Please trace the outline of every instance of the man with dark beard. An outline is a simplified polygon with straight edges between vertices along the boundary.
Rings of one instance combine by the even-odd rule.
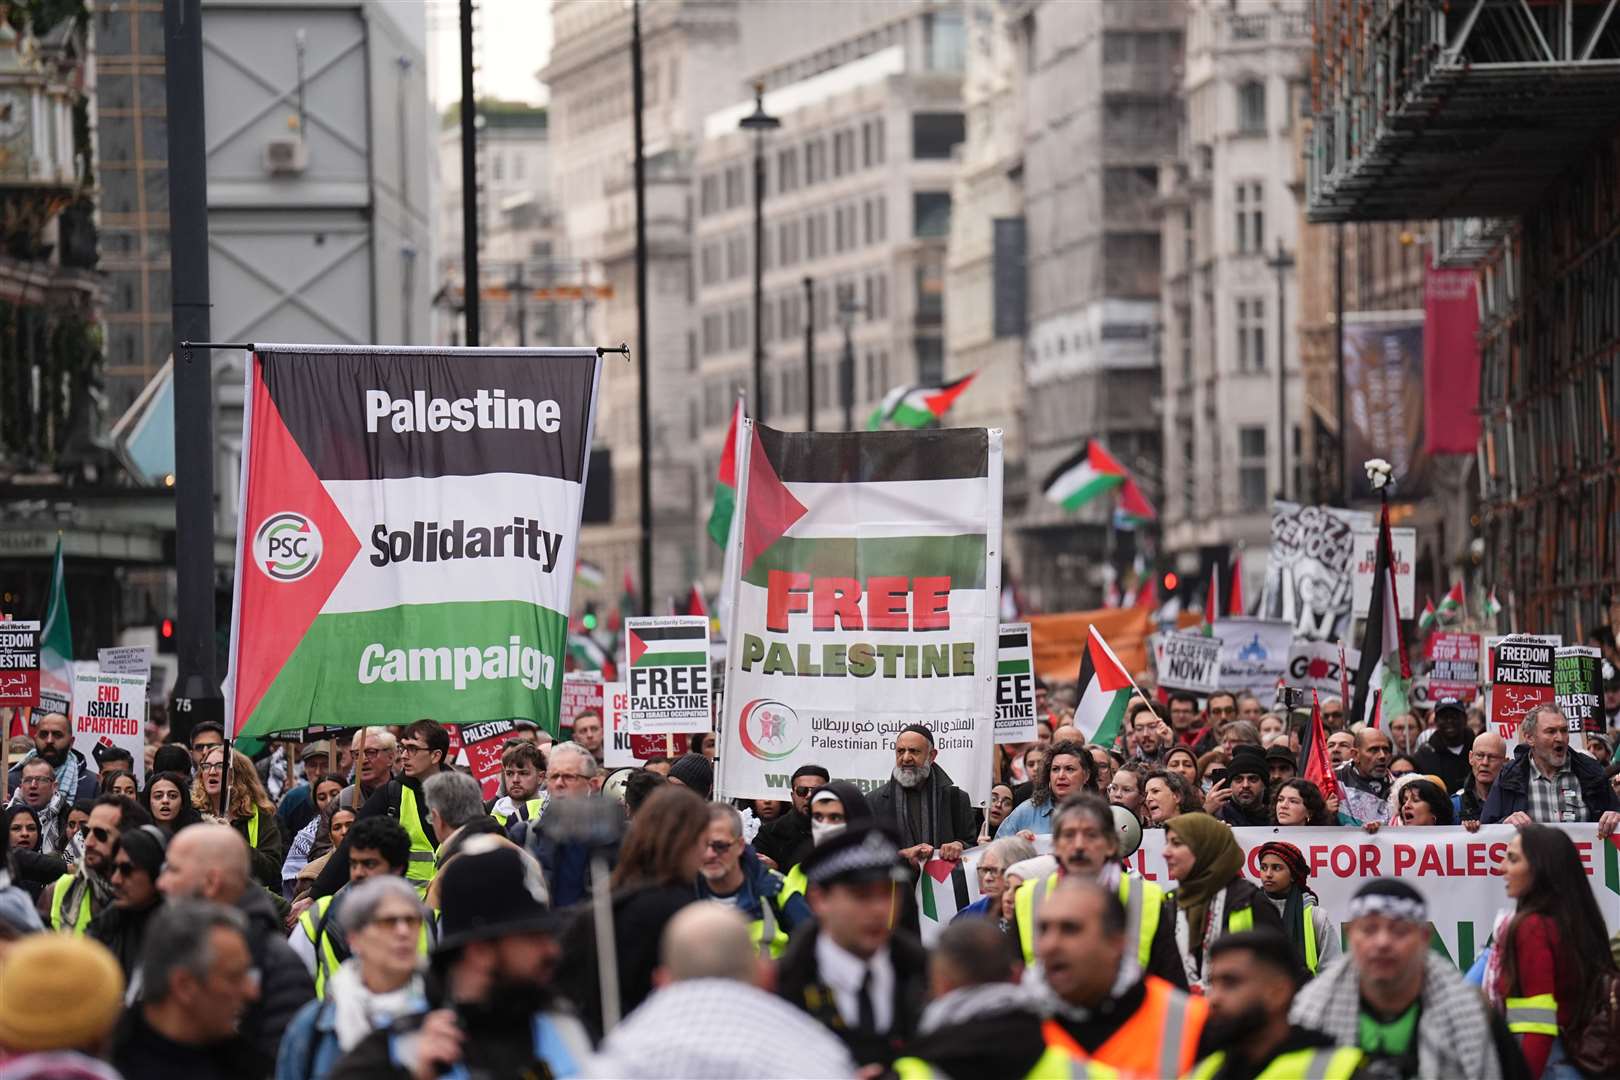
[[[1361,1065],[1362,1053],[1354,1047],[1337,1048],[1332,1038],[1315,1031],[1290,1025],[1288,1016],[1297,988],[1297,964],[1289,939],[1269,929],[1227,934],[1211,946],[1205,978],[1205,996],[1210,1008],[1201,1046],[1215,1051],[1196,1064],[1189,1076],[1195,1080],[1254,1080],[1261,1077],[1320,1077],[1324,1080],[1349,1080]]]
[[[10,769],[8,791],[19,792],[23,766],[34,760],[42,760],[50,765],[55,774],[57,790],[68,806],[81,801],[88,803],[94,801],[98,793],[98,777],[85,760],[84,755],[74,748],[74,737],[68,717],[60,713],[47,713],[39,719],[33,734],[34,749]]]
[[[974,843],[978,831],[969,797],[935,764],[937,757],[932,730],[922,724],[910,724],[896,738],[893,778],[868,797],[877,822],[891,827],[902,839],[901,856],[919,867],[933,857],[953,861],[959,858],[964,849]]]

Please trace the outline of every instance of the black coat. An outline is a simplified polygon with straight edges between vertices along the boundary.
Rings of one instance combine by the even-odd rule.
[[[1471,773],[1468,758],[1473,739],[1472,733],[1465,733],[1464,747],[1459,755],[1435,745],[1434,739],[1418,750],[1415,756],[1415,765],[1419,773],[1436,775],[1441,778],[1448,794],[1456,792],[1471,781]]]
[[[439,841],[432,828],[421,781],[401,775],[391,780],[371,794],[355,815],[356,821],[375,816],[389,816],[400,819],[403,788],[411,787],[420,819],[419,823],[428,842],[436,848]],[[343,843],[334,850],[316,881],[311,893],[315,898],[334,894],[349,881],[349,845],[347,835]]]
[[[763,824],[753,842],[754,851],[771,859],[782,873],[786,874],[799,859],[802,851],[808,848],[811,840],[810,820],[808,815],[791,808],[779,817]]]
[[[247,938],[255,965],[260,973],[260,997],[245,1011],[238,1030],[258,1053],[263,1075],[273,1071],[282,1036],[298,1010],[315,996],[314,984],[305,963],[289,946],[283,921],[269,895],[252,883],[235,905],[249,923]]]
[[[1030,1009],[1011,1009],[973,1018],[917,1037],[908,1048],[906,1055],[926,1062],[947,1077],[1023,1077],[1028,1075],[1045,1051],[1041,1017]]]
[[[1521,744],[1514,748],[1514,758],[1502,770],[1481,811],[1480,821],[1484,824],[1496,824],[1516,812],[1530,813],[1529,771],[1534,767],[1530,760],[1528,745]],[[1569,757],[1575,778],[1580,786],[1587,813],[1587,821],[1596,822],[1604,811],[1620,811],[1620,796],[1616,795],[1605,777],[1605,770],[1592,757],[1571,748]]]
[[[679,910],[697,899],[695,885],[655,886],[620,893],[613,897],[613,916],[621,1014],[626,1017],[652,993],[652,975],[659,964],[661,942],[666,925]],[[582,904],[565,939],[556,981],[558,989],[569,997],[594,1041],[602,1037],[601,989],[592,908]]]
[[[927,790],[935,793],[934,834],[926,841],[936,848],[953,841],[972,847],[977,841],[978,825],[968,794],[954,784],[945,772],[935,763]],[[897,835],[903,835],[899,827],[898,802],[903,797],[898,784],[892,779],[867,797],[876,821],[895,830]]]
[[[163,906],[160,898],[156,902],[140,910],[120,908],[116,903],[104,910],[92,920],[87,930],[88,936],[106,946],[119,961],[127,986],[140,964],[147,928],[151,919]]]
[[[844,1043],[858,1065],[877,1064],[887,1066],[907,1052],[928,995],[927,954],[917,940],[905,932],[896,932],[889,943],[890,957],[896,976],[891,1030],[885,1035],[849,1029],[838,1011],[832,991],[820,978],[816,950],[820,927],[812,921],[794,933],[778,964],[776,992],[782,999],[812,1015]]]
[[[151,1028],[144,1018],[141,1007],[137,1005],[125,1010],[113,1034],[111,1062],[125,1080],[175,1080],[181,1076],[189,1080],[246,1080],[269,1075],[269,1071],[251,1045],[239,1034],[224,1042],[197,1047],[175,1043]]]

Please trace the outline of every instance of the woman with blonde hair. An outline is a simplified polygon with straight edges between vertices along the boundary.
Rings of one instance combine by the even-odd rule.
[[[225,784],[225,747],[215,746],[208,749],[193,781],[191,794],[193,804],[200,813],[228,824],[242,834],[249,847],[254,878],[279,895],[281,884],[280,870],[285,853],[274,805],[260,779],[251,759],[233,748],[230,752],[229,796],[222,813],[221,792]]]

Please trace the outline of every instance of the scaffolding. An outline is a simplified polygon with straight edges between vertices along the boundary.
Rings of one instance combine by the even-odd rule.
[[[1620,139],[1618,130],[1605,139],[1481,265],[1482,437],[1479,448],[1486,579],[1510,591],[1512,626],[1562,634],[1568,642],[1585,642],[1590,631],[1608,622],[1607,598],[1620,592],[1620,277]]]
[[[1314,120],[1307,171],[1308,217],[1317,222],[1520,216],[1533,208],[1564,171],[1612,128],[1620,92],[1620,17],[1616,17],[1617,0],[1314,0],[1311,86]]]

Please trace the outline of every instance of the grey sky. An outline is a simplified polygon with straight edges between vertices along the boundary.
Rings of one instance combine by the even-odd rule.
[[[480,95],[539,103],[545,101],[545,91],[533,76],[546,62],[551,44],[550,5],[548,0],[478,0],[480,60],[478,87]],[[429,2],[428,41],[435,105],[442,108],[460,97],[458,0],[401,0],[401,2]]]

